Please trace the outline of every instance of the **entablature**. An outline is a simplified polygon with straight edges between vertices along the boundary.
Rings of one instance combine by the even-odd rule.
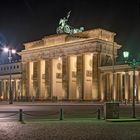
[[[101,52],[100,41],[102,40],[96,39],[90,39],[88,40],[84,40],[79,42],[71,43],[63,45],[60,45],[52,47],[40,48],[33,50],[24,50],[20,53],[22,56],[22,61],[37,59],[42,59],[55,58],[66,55],[75,55],[88,52]]]
[[[58,45],[66,44],[68,43],[80,41],[84,40],[93,39],[99,39],[104,41],[113,42],[114,42],[114,37],[116,34],[112,32],[99,28],[98,29],[94,29],[85,31],[83,32],[77,33],[70,35],[72,34],[58,34],[47,36],[46,36],[40,40],[36,41],[34,41],[27,43],[24,44],[25,48],[25,50],[36,49],[42,47],[50,47]]]
[[[120,72],[118,71],[122,72],[133,71],[132,67],[130,65],[124,64],[125,65],[121,65],[107,66],[102,66],[97,68],[99,68],[101,72]],[[140,67],[139,65],[136,69],[136,71],[140,71]]]

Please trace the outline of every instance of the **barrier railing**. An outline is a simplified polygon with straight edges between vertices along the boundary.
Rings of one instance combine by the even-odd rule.
[[[40,116],[47,118],[45,117],[52,116],[50,117],[54,116],[58,118],[59,118],[60,122],[61,120],[65,120],[64,119],[65,114],[66,116],[70,114],[73,115],[72,113],[64,112],[64,109],[62,108],[60,108],[60,110],[56,112],[52,112],[52,113],[47,112],[47,114],[44,114],[45,113],[46,112],[41,112],[44,113],[42,114],[41,114],[42,113],[38,111],[35,111],[38,112],[39,114],[35,114],[35,112],[30,111],[31,112],[27,111],[23,111],[23,109],[19,109],[19,111],[12,111],[14,112],[10,111],[0,111],[0,114],[4,113],[2,114],[10,113],[10,115],[0,116],[0,118],[4,118],[2,119],[13,117],[18,115],[18,119],[21,123],[22,122],[24,121],[24,117],[26,116],[29,117],[29,116],[33,118],[34,117],[42,117]],[[89,114],[93,116],[94,115],[96,115],[96,117],[99,121],[101,118],[101,109],[98,108],[96,111],[88,113]]]
[[[18,115],[18,111],[17,113],[15,113],[8,115],[4,116],[0,116],[0,118],[7,118],[12,117]]]

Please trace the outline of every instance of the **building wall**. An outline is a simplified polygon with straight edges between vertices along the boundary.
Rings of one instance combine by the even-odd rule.
[[[11,74],[11,88],[13,96],[13,100],[20,100],[22,97],[22,66],[21,62],[17,62],[17,63],[6,64],[0,65],[0,98],[3,100],[7,100],[9,99],[10,81],[10,74]],[[11,69],[11,73],[10,73],[10,69]]]
[[[100,80],[101,86],[100,86],[102,93],[102,101],[113,101],[128,102],[132,102],[133,98],[133,72],[131,67],[127,65],[115,65],[114,68],[114,74],[112,71],[112,66],[101,67],[99,68],[101,71]],[[139,66],[136,70],[136,74],[135,79],[136,77],[135,94],[135,100],[139,102],[140,101],[139,96],[140,98],[140,87],[139,80],[140,82],[139,69],[140,71]],[[113,88],[113,83],[114,85],[114,91]],[[114,76],[114,81],[113,79]]]

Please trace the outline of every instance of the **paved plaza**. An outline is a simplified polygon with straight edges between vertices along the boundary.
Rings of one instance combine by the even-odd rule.
[[[102,108],[104,104],[100,103],[84,102],[85,103],[59,102],[54,103],[28,102],[14,102],[14,104],[10,105],[6,102],[0,102],[0,140],[10,140],[8,139],[17,140],[127,140],[140,140],[140,122],[108,122],[103,119],[103,113],[100,120],[97,119],[97,113],[95,113],[98,108]],[[131,114],[132,106],[131,104],[120,104],[120,118],[131,118]],[[23,122],[19,122],[19,113],[14,116],[4,117],[5,116],[11,115],[17,112],[17,114],[19,109],[22,109],[28,114],[23,116]],[[62,107],[64,111],[64,116],[63,120],[59,121],[59,111]],[[136,106],[136,114],[137,118],[140,118],[140,106],[138,103]]]
[[[140,133],[139,135],[140,129],[140,123],[133,122],[129,123],[113,123],[102,121],[89,120],[87,121],[83,120],[79,121],[77,120],[69,121],[71,120],[67,121],[49,121],[29,122],[22,123],[16,122],[1,122],[0,125],[0,139],[3,140],[10,140],[8,139],[17,140],[127,140],[139,140],[140,138]]]

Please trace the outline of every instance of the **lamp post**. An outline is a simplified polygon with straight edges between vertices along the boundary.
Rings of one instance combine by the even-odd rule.
[[[9,74],[9,104],[13,104],[13,96],[12,91],[11,78],[11,66],[9,65],[10,66],[9,69],[10,69]],[[12,60],[12,54],[15,54],[16,52],[16,50],[10,48],[10,49],[5,47],[4,50],[4,52],[8,53],[9,64],[11,64]]]
[[[135,84],[136,86],[135,72],[137,66],[138,64],[139,66],[140,62],[137,62],[134,58],[132,61],[128,61],[129,56],[129,52],[128,51],[124,51],[123,54],[123,55],[125,59],[125,63],[129,64],[132,68],[133,70],[133,93],[132,106],[132,117],[135,118],[136,118],[135,109],[135,101],[136,91],[136,87]]]

